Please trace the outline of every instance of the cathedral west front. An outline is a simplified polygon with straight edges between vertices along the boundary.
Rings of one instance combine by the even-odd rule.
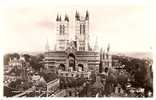
[[[69,29],[70,19],[66,14],[64,17],[59,15],[57,15],[56,20],[57,27],[56,30],[56,41],[55,50],[47,50],[44,55],[45,55],[44,62],[45,67],[50,69],[54,69],[60,71],[62,76],[63,75],[65,76],[74,77],[75,75],[75,73],[86,73],[92,70],[99,72],[103,70],[104,68],[108,68],[112,66],[112,59],[110,53],[110,48],[108,44],[107,50],[104,51],[103,49],[99,50],[97,50],[96,45],[95,48],[91,48],[89,41],[89,17],[89,13],[87,10],[84,15],[85,16],[81,16],[76,10],[75,17],[74,21],[71,22],[75,22],[75,26],[74,40],[69,39],[69,34],[70,36]],[[100,66],[100,64],[102,61],[102,66]],[[69,73],[69,72],[74,74],[66,74]]]

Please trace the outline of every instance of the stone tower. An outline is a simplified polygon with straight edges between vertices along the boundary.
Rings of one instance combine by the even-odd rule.
[[[75,38],[77,42],[77,50],[80,51],[88,51],[89,41],[89,14],[87,10],[85,16],[80,16],[78,12],[76,10],[75,19]]]
[[[109,70],[112,66],[112,55],[110,53],[110,46],[108,43],[107,50],[106,51],[102,49],[100,51],[100,63],[99,68],[100,66],[99,70],[100,68],[99,72],[101,73],[106,71],[106,68],[109,72]]]
[[[61,19],[61,16],[57,15],[56,21],[57,25],[57,29],[56,38],[57,39],[56,42],[56,51],[64,51],[67,47],[67,45],[69,41],[69,19],[67,15],[66,14],[64,19]]]

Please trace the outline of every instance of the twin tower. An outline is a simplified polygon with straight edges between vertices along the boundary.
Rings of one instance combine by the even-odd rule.
[[[87,10],[86,13],[84,16],[81,16],[76,10],[75,17],[75,31],[74,35],[75,37],[75,43],[77,51],[88,51],[89,47],[89,14]],[[62,16],[57,15],[56,21],[57,23],[57,28],[56,39],[57,37],[56,44],[56,51],[62,51],[66,50],[68,45],[71,41],[70,39],[69,41],[69,28],[70,20],[68,16],[66,14],[64,18],[60,17]]]

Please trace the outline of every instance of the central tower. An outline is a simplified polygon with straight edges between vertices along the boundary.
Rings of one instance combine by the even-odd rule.
[[[76,10],[75,19],[75,38],[77,42],[77,51],[88,51],[89,41],[89,14],[87,10],[85,16],[80,16],[78,12]]]

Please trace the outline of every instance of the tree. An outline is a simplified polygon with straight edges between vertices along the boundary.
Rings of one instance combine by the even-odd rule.
[[[11,59],[11,54],[5,54],[4,57],[4,65],[8,65],[9,63],[10,57]]]
[[[104,90],[104,94],[107,96],[111,94],[114,90],[115,87],[114,87],[117,83],[118,73],[116,69],[110,68],[109,69],[108,76],[106,78]]]
[[[128,71],[127,73],[124,69],[122,72],[120,72],[117,79],[119,84],[121,84],[122,88],[125,88],[125,85],[128,81],[129,76]]]
[[[31,56],[30,66],[31,64],[32,68],[34,68],[34,69],[39,71],[39,70],[41,66],[39,63],[39,60],[35,57],[37,56]]]
[[[20,57],[21,56],[17,53],[13,53],[15,54],[12,54],[12,58],[16,58],[19,59]]]
[[[94,83],[96,80],[96,72],[92,71],[91,74],[91,83]]]
[[[42,75],[47,83],[57,78],[58,77],[56,73],[51,73],[53,72],[49,73],[42,73]]]
[[[31,56],[28,54],[24,54],[23,56],[25,59],[25,61],[30,62],[30,60]]]
[[[30,58],[30,60],[31,58],[30,63],[33,69],[34,68],[36,70],[40,70],[41,67],[43,67],[42,63],[40,63],[44,57],[43,54],[39,54],[35,56],[31,56]]]

